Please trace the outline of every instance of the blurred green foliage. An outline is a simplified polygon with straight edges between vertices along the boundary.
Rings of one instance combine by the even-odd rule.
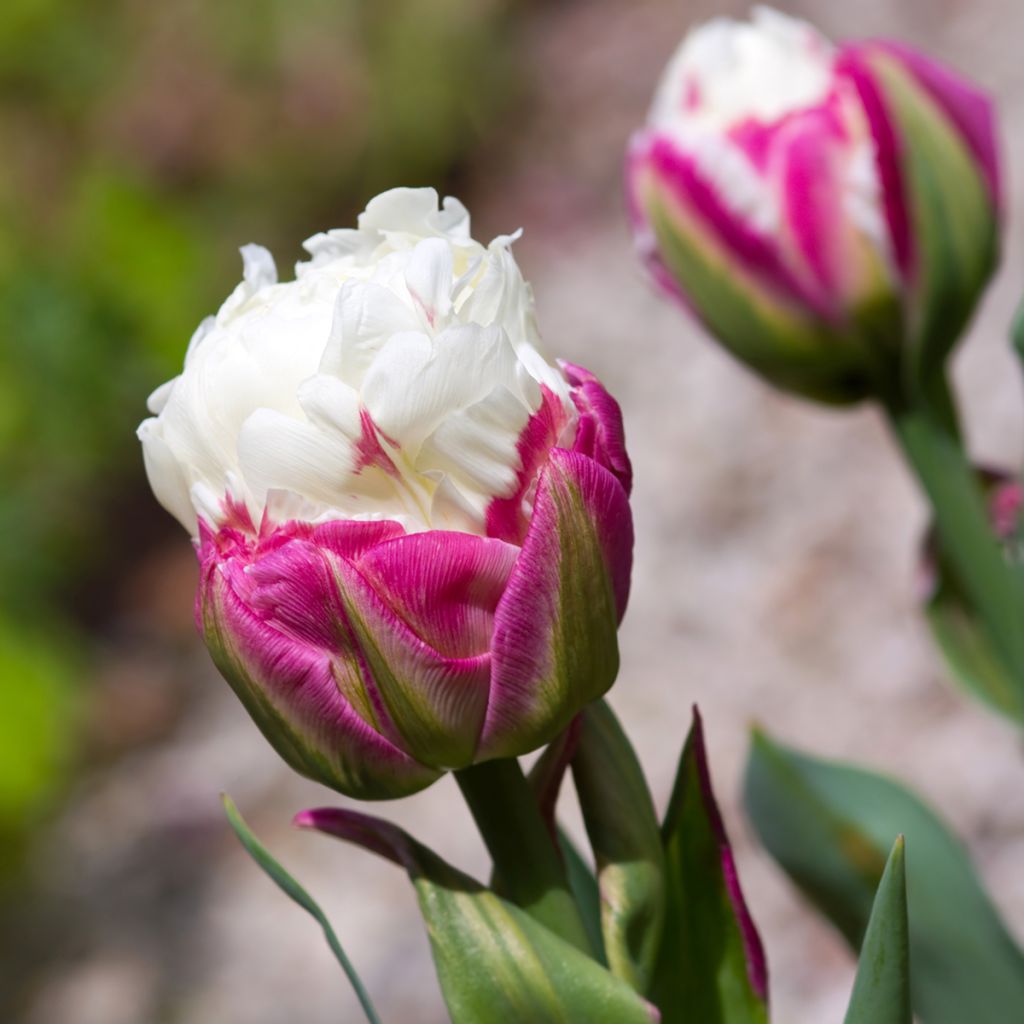
[[[54,736],[72,720],[60,711],[77,654],[66,641],[75,612],[69,597],[85,578],[108,588],[124,570],[162,515],[146,494],[134,432],[150,390],[177,371],[194,325],[217,306],[240,276],[237,246],[256,239],[275,248],[286,266],[300,239],[326,226],[346,223],[373,193],[396,184],[443,184],[497,121],[510,93],[511,0],[177,0],[171,5],[122,0],[5,0],[0,6],[0,395],[0,716],[5,731],[0,736],[0,829],[52,784]]]

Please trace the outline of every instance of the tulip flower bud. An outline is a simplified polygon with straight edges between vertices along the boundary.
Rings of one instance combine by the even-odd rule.
[[[685,303],[732,353],[778,385],[821,400],[850,401],[872,394],[902,392],[941,366],[971,313],[995,263],[998,240],[999,178],[992,107],[985,95],[928,59],[900,45],[880,41],[834,47],[810,25],[767,9],[757,9],[749,24],[719,18],[696,29],[686,38],[665,71],[646,124],[631,141],[627,164],[627,190],[637,244],[658,282]]]
[[[272,257],[256,245],[244,248],[244,281],[191,341],[182,375],[156,391],[140,432],[149,480],[159,501],[195,536],[201,567],[196,619],[216,663],[274,747],[294,768],[344,793],[363,798],[391,798],[425,787],[444,771],[487,759],[520,755],[554,738],[583,706],[607,691],[617,671],[616,626],[625,608],[631,561],[630,470],[618,407],[593,376],[576,366],[552,366],[540,353],[532,297],[503,236],[485,247],[470,237],[467,210],[449,198],[440,209],[433,189],[397,189],[372,200],[355,228],[317,235],[305,244],[312,258],[297,265],[295,281],[278,283]]]

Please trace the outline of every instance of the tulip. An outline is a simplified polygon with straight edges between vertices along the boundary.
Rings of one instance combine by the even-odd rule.
[[[984,94],[935,62],[900,44],[878,41],[834,46],[807,23],[759,8],[747,24],[719,18],[694,30],[683,42],[664,73],[646,124],[631,141],[627,162],[627,192],[637,245],[659,284],[682,301],[731,352],[777,385],[820,400],[845,401],[926,387],[961,333],[996,262],[999,226],[999,172],[992,105]]]
[[[618,406],[592,374],[571,364],[552,365],[540,353],[532,297],[503,236],[486,247],[470,238],[467,210],[450,198],[440,207],[433,189],[398,189],[374,198],[353,228],[310,238],[293,282],[278,283],[273,258],[258,246],[244,248],[244,281],[191,341],[182,374],[154,394],[140,433],[149,480],[158,499],[194,536],[201,566],[196,619],[215,662],[271,743],[293,768],[352,797],[384,799],[417,791],[445,772],[491,759],[519,756],[551,740],[614,681],[618,660],[615,630],[625,608],[631,562],[630,469]]]

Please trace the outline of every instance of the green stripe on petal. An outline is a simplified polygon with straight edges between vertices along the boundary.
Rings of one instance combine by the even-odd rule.
[[[678,201],[652,181],[644,189],[644,208],[656,236],[660,258],[686,294],[687,302],[707,328],[732,354],[777,385],[819,400],[834,402],[853,402],[866,395],[868,374],[861,347],[854,336],[827,325],[778,300],[745,273],[736,256],[730,254],[680,208]]]

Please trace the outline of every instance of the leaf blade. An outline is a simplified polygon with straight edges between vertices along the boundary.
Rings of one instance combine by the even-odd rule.
[[[314,918],[321,927],[330,948],[345,973],[370,1024],[381,1024],[380,1019],[364,986],[323,911],[307,892],[269,853],[255,837],[231,799],[224,793],[222,800],[228,821],[243,847],[253,860],[284,893]]]
[[[844,1024],[912,1024],[910,946],[906,891],[904,840],[900,835],[894,844],[877,890],[860,954],[857,972]]]
[[[998,1024],[1015,1018],[1024,1002],[1024,959],[979,882],[964,850],[933,812],[900,785],[867,771],[802,755],[755,732],[745,785],[747,811],[764,845],[792,879],[844,935],[854,949],[860,947],[891,835],[902,833],[907,837],[907,882],[910,917],[913,1010],[925,1024]]]

